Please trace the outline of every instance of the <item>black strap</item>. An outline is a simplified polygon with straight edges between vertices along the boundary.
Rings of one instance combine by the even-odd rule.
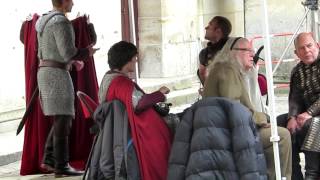
[[[242,38],[243,37],[239,37],[235,38],[235,39],[231,45],[230,48],[231,51],[233,47],[238,40]]]

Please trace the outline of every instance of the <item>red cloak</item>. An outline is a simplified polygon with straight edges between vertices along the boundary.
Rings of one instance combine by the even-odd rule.
[[[50,130],[52,122],[49,118],[43,115],[38,98],[32,108],[25,125],[23,152],[22,154],[20,174],[25,175],[43,173],[42,169],[40,167],[41,161],[42,161],[44,148],[47,136]],[[77,98],[75,98],[75,107],[76,117],[73,121],[73,124],[70,136],[70,153],[69,151],[71,165],[79,169],[83,169],[89,154],[93,139],[93,137],[89,132],[89,128],[93,125],[93,120],[85,120],[82,114],[80,103],[79,103]],[[25,65],[26,104],[29,103],[32,94],[37,85],[37,70],[39,61],[37,57],[37,34],[35,30],[35,23],[39,16],[35,14],[31,21],[26,21],[23,27],[24,37]],[[78,72],[74,71],[70,72],[73,82],[75,91],[80,90],[89,95],[94,100],[98,103],[98,96],[97,94],[98,86],[93,58],[91,58],[86,61],[83,69]],[[75,30],[76,42],[75,41],[76,47],[80,48],[87,47],[91,42],[88,30],[87,22],[85,17],[80,17],[72,21]]]
[[[133,88],[136,87],[140,89],[133,81],[126,77],[122,76],[118,76],[113,79],[109,87],[107,97],[107,102],[116,99],[121,101],[125,104],[128,115],[131,133],[138,158],[141,176],[143,180],[165,180],[167,176],[168,162],[170,151],[172,139],[172,135],[165,122],[158,114],[153,108],[149,108],[142,112],[138,114],[135,113],[132,104],[132,96]]]

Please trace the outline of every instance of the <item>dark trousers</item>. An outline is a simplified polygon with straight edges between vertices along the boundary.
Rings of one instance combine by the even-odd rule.
[[[303,180],[303,176],[301,170],[300,162],[300,158],[299,153],[301,152],[300,150],[303,142],[304,136],[302,140],[302,138],[300,134],[298,133],[296,133],[291,135],[292,147],[292,180]],[[277,122],[278,126],[286,128],[287,127],[288,119],[288,113],[277,116]]]
[[[68,138],[70,132],[72,120],[72,116],[64,115],[56,115],[58,116],[54,116],[53,126],[52,127],[47,138],[44,153],[43,163],[44,163],[51,166],[52,167],[57,168],[66,166],[69,160],[69,151],[68,145],[69,147]]]
[[[302,180],[303,178],[301,170],[299,153],[302,152],[305,154],[305,168],[306,172],[305,175],[306,179],[318,179],[320,175],[320,153],[316,152],[306,151],[301,151],[301,148],[310,126],[312,119],[308,120],[307,120],[303,127],[298,131],[290,136],[292,136],[292,179],[295,180]],[[288,114],[283,114],[277,117],[277,121],[279,126],[286,127],[288,122],[287,118]]]

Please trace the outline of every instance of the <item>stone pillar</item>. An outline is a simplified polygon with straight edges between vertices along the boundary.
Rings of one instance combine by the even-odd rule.
[[[231,36],[244,36],[244,5],[242,0],[226,0],[222,1],[220,0],[200,0],[203,4],[203,17],[204,27],[206,26],[211,19],[215,16],[220,15],[218,16],[223,16],[229,19],[232,25],[232,29]]]
[[[198,54],[200,50],[200,45],[198,36],[199,32],[197,0],[181,0],[177,1],[167,0],[139,0],[139,13],[138,17],[139,27],[139,40],[140,44],[139,53],[140,63],[139,61],[140,73],[140,78],[173,77],[195,74],[197,68]]]

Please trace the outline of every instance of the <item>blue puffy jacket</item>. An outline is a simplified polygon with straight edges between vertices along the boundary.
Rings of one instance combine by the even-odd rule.
[[[170,156],[169,163],[168,180],[202,180],[206,179],[211,180],[267,180],[267,172],[266,163],[261,142],[250,111],[244,106],[238,102],[224,98],[210,97],[199,101],[190,107],[185,113],[180,123],[177,128]]]

